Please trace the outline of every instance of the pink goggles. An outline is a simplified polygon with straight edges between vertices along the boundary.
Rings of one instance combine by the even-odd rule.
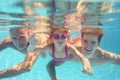
[[[64,39],[65,39],[70,35],[66,34],[60,34],[62,35],[56,34],[52,34],[52,37],[55,39],[61,39],[59,38]]]

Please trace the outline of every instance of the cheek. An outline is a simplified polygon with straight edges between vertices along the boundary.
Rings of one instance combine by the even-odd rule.
[[[18,42],[16,40],[12,40],[13,45],[16,47],[18,46]]]
[[[28,42],[28,40],[26,39],[22,42],[25,44],[29,43]]]
[[[26,39],[21,39],[19,42],[19,44],[25,45],[28,44],[28,40]]]
[[[95,44],[91,46],[94,48],[95,50],[98,46],[98,44]]]
[[[85,44],[82,40],[81,43],[82,46],[88,45],[86,44]]]

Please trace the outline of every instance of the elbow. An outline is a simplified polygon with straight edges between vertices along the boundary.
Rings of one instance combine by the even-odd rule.
[[[24,70],[28,72],[30,72],[32,68],[33,67],[28,66],[30,67],[25,67]]]
[[[32,71],[30,70],[32,69],[27,67],[23,69],[24,71],[28,72]]]
[[[28,64],[26,65],[25,65],[21,67],[23,71],[28,72],[30,72],[32,68],[33,67],[29,64]]]

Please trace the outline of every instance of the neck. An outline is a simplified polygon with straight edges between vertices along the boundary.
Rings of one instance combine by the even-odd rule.
[[[84,53],[82,49],[82,53],[88,58],[89,58],[89,59],[94,57],[94,53],[96,52],[90,52]]]

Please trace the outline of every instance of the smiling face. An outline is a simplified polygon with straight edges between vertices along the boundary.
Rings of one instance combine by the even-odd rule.
[[[91,55],[94,54],[96,50],[99,45],[100,42],[103,35],[103,32],[101,28],[89,28],[85,27],[87,28],[82,28],[81,31],[82,35],[81,33],[81,42],[82,46],[80,47],[82,47],[82,51],[83,53],[89,55],[87,54]]]
[[[81,40],[82,45],[82,49],[83,53],[87,54],[91,54],[95,52],[97,47],[98,47],[99,43],[98,40],[98,36],[94,34],[84,34],[82,38],[82,42]]]
[[[60,47],[65,46],[68,39],[68,35],[66,33],[62,32],[54,32],[52,37],[53,41],[54,44]]]
[[[67,30],[63,29],[56,29],[58,28],[54,29],[52,33],[52,37],[53,43],[57,46],[62,47],[66,45],[66,43],[69,39],[69,32],[68,34]]]
[[[22,28],[17,28],[15,29],[10,32],[12,39],[12,41],[15,47],[19,50],[25,50],[27,48],[28,44],[28,31],[26,29]]]

